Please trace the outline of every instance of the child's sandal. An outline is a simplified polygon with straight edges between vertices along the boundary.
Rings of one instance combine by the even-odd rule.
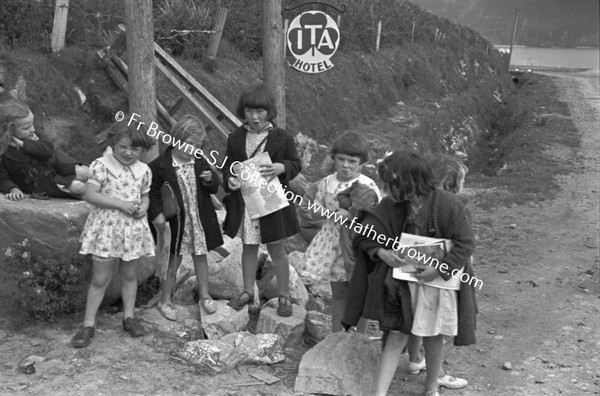
[[[254,295],[246,291],[243,291],[239,296],[231,300],[227,303],[227,305],[238,311],[245,307],[246,305],[255,303],[254,302]]]
[[[292,316],[293,312],[293,309],[291,300],[289,296],[286,296],[280,295],[278,299],[278,303],[277,312],[278,315],[284,317],[288,317]]]

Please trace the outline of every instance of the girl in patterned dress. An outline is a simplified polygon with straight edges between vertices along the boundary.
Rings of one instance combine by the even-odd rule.
[[[245,306],[254,302],[254,285],[257,267],[258,244],[265,243],[275,267],[279,293],[277,314],[281,316],[291,316],[293,312],[289,292],[289,264],[284,244],[285,239],[299,232],[299,227],[295,209],[293,204],[257,219],[250,219],[240,192],[241,182],[237,177],[236,162],[242,162],[261,152],[269,153],[272,164],[259,166],[260,174],[268,180],[278,177],[285,190],[287,184],[301,171],[301,163],[292,137],[272,122],[277,115],[273,96],[264,85],[247,88],[241,95],[236,110],[236,116],[246,121],[239,129],[230,134],[227,141],[226,160],[223,172],[225,190],[231,193],[223,200],[228,212],[223,226],[226,234],[231,237],[240,236],[243,242],[242,265],[244,291],[227,304],[239,311]]]
[[[88,290],[83,328],[74,336],[73,343],[75,347],[86,347],[94,335],[95,317],[106,290],[112,278],[114,266],[118,266],[122,281],[123,318],[123,329],[135,337],[142,336],[146,331],[133,315],[137,289],[136,267],[139,257],[154,256],[154,245],[146,216],[149,204],[149,194],[152,175],[148,166],[140,161],[139,157],[143,150],[151,147],[151,141],[143,133],[136,124],[122,122],[113,126],[109,132],[108,142],[113,151],[97,159],[91,163],[85,198],[93,206],[89,214],[80,239],[82,244],[80,254],[92,254],[93,266],[92,280]]]
[[[307,210],[317,217],[325,218],[321,229],[311,242],[305,254],[305,264],[300,274],[309,282],[317,280],[325,280],[330,282],[332,293],[332,328],[334,332],[344,330],[341,322],[346,303],[346,293],[354,262],[353,257],[344,254],[344,246],[348,244],[353,232],[348,225],[357,214],[358,210],[365,206],[377,204],[382,197],[375,181],[360,173],[363,166],[369,159],[369,148],[367,142],[359,135],[355,133],[346,133],[333,142],[330,152],[335,172],[321,180],[318,184],[312,210]],[[357,182],[371,190],[373,198],[367,202],[360,203],[356,202],[349,206],[350,210],[341,208],[349,205],[340,205],[338,194],[346,190]],[[359,330],[364,332],[365,322],[361,321]],[[312,205],[303,201],[303,205]],[[328,216],[326,212],[333,215]]]
[[[150,195],[149,217],[160,233],[165,228],[166,220],[164,216],[160,190],[164,183],[168,182],[173,189],[181,211],[177,217],[169,220],[171,234],[170,253],[166,279],[161,279],[161,297],[157,307],[164,317],[170,320],[177,320],[176,311],[171,302],[173,287],[178,268],[181,263],[183,254],[190,254],[193,260],[198,284],[200,310],[210,315],[217,310],[216,304],[209,295],[208,286],[208,273],[207,252],[223,244],[220,227],[210,194],[217,193],[219,185],[219,179],[203,155],[202,148],[206,140],[206,132],[199,119],[191,115],[184,115],[173,127],[171,131],[173,142],[184,142],[176,147],[170,145],[161,156],[152,161],[149,165],[152,172],[152,183]]]

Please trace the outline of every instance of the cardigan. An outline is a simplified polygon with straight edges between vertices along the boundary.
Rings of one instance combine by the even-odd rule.
[[[228,186],[228,179],[236,176],[232,174],[232,166],[237,161],[242,162],[248,159],[246,152],[246,129],[243,125],[228,136],[225,163],[223,170],[224,190],[230,194],[223,199],[227,212],[223,227],[225,234],[233,238],[236,236],[242,222],[245,205],[240,190],[231,191]],[[285,172],[278,176],[283,188],[287,191],[289,181],[298,175],[301,169],[301,163],[296,150],[294,139],[281,128],[275,127],[269,132],[263,151],[269,153],[272,163],[282,163],[285,168]],[[274,242],[294,235],[299,232],[298,221],[294,204],[288,206],[259,219],[262,243]]]
[[[167,182],[172,186],[181,211],[179,216],[169,221],[172,232],[171,236],[170,253],[179,254],[185,225],[185,214],[182,194],[177,177],[176,171],[173,165],[172,146],[149,164],[152,173],[152,181],[149,195],[150,201],[148,216],[150,222],[163,212],[160,190],[162,185]],[[207,248],[210,251],[223,244],[222,235],[213,203],[210,194],[214,194],[218,191],[219,181],[217,174],[212,170],[204,157],[195,158],[194,169],[196,176],[198,212],[206,240]],[[212,178],[210,182],[206,182],[198,177],[205,170],[211,170]]]

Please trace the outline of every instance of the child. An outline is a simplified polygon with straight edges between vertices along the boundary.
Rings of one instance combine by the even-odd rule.
[[[363,221],[376,224],[375,229],[387,236],[392,236],[405,232],[438,238],[452,239],[454,246],[442,260],[448,267],[448,272],[420,263],[415,263],[419,270],[416,277],[425,283],[441,276],[447,280],[452,270],[464,267],[465,274],[473,275],[469,260],[475,246],[475,239],[471,217],[460,199],[450,192],[435,188],[433,176],[429,165],[417,152],[395,152],[384,159],[379,168],[379,175],[392,195],[384,200]],[[426,358],[427,372],[424,395],[431,396],[438,395],[438,378],[442,361],[443,335],[455,336],[454,345],[469,345],[474,343],[476,306],[473,287],[462,282],[460,292],[428,286],[408,281],[408,293],[405,282],[397,281],[399,289],[392,294],[399,297],[400,305],[410,303],[411,310],[407,314],[405,310],[396,311],[401,315],[398,328],[390,330],[383,351],[378,374],[376,395],[385,395],[392,380],[410,333],[423,337]],[[362,235],[355,240],[355,245],[367,256],[373,265],[388,265],[388,275],[392,268],[406,264],[406,259],[402,259],[388,246],[379,244]]]
[[[166,280],[161,279],[161,297],[157,308],[164,317],[170,320],[176,320],[176,311],[172,305],[171,300],[174,282],[183,254],[191,254],[194,263],[200,299],[200,305],[208,315],[214,313],[218,309],[208,293],[208,273],[207,252],[223,244],[221,233],[214,206],[210,195],[218,191],[219,179],[211,169],[205,158],[193,155],[200,152],[206,140],[206,132],[199,119],[190,115],[185,115],[172,127],[171,134],[173,141],[185,142],[177,148],[171,146],[166,149],[161,156],[152,161],[149,166],[152,171],[152,183],[150,193],[149,217],[159,231],[165,227],[166,220],[164,216],[160,190],[164,183],[168,182],[173,189],[181,211],[178,216],[169,221],[171,232],[171,239],[169,261]]]
[[[113,126],[109,133],[108,141],[113,151],[91,163],[85,199],[93,205],[85,225],[80,240],[82,244],[80,254],[92,254],[93,264],[92,280],[88,292],[83,327],[74,337],[72,342],[74,347],[86,347],[94,335],[95,317],[112,277],[114,267],[118,266],[122,280],[123,320],[123,329],[135,338],[144,335],[145,329],[134,316],[134,309],[137,287],[136,266],[140,257],[154,255],[154,246],[146,215],[149,205],[149,195],[152,176],[149,166],[139,161],[140,153],[151,146],[150,140],[142,132],[137,130],[139,126],[134,123],[121,122]]]
[[[88,175],[88,168],[80,165],[64,154],[55,152],[52,143],[38,139],[33,125],[34,117],[28,106],[16,100],[10,100],[0,104],[0,192],[5,193],[8,200],[18,201],[24,199],[26,194],[30,194],[35,198],[46,199],[50,197],[65,198],[72,198],[81,196],[85,191],[85,185]]]
[[[431,165],[433,175],[434,183],[436,187],[456,194],[460,194],[463,188],[468,168],[456,157],[444,154],[438,154],[429,161]],[[422,370],[426,370],[426,361],[422,355],[420,349],[421,337],[410,335],[407,345],[409,357],[408,373],[417,374]],[[462,388],[468,386],[468,381],[464,379],[455,377],[447,374],[444,369],[440,367],[439,376],[437,381],[439,385],[447,388],[456,389]],[[464,197],[460,197],[462,202],[466,204]],[[472,266],[472,256],[470,260]]]
[[[228,137],[226,153],[226,165],[223,171],[225,191],[232,193],[224,199],[227,210],[227,215],[223,226],[226,234],[231,237],[241,236],[243,244],[242,265],[244,291],[227,304],[237,310],[254,302],[254,284],[256,275],[258,247],[260,243],[265,243],[275,267],[279,293],[277,315],[287,317],[293,314],[292,303],[289,296],[289,264],[283,240],[299,232],[298,220],[293,204],[258,219],[250,219],[245,207],[240,191],[241,181],[236,177],[235,162],[246,160],[261,152],[269,153],[272,164],[259,166],[260,174],[268,180],[277,177],[284,187],[301,171],[301,162],[298,156],[293,138],[272,122],[276,116],[275,99],[264,85],[247,88],[240,96],[235,114],[246,122]]]
[[[353,254],[343,254],[348,250],[347,246],[351,244],[352,231],[344,223],[350,222],[360,209],[367,206],[376,204],[381,197],[379,190],[374,181],[361,173],[362,168],[369,158],[369,147],[366,141],[359,135],[355,133],[345,133],[334,141],[330,150],[330,154],[335,172],[321,180],[318,185],[314,203],[317,210],[313,210],[316,216],[323,215],[327,217],[321,229],[312,241],[305,253],[305,265],[302,272],[308,278],[329,280],[332,292],[332,328],[334,332],[343,330],[341,321],[346,304],[346,295],[348,284],[354,264]],[[351,202],[349,188],[356,183],[361,186],[355,190],[366,190],[365,199],[355,202]],[[326,216],[324,210],[336,214],[333,216]],[[341,192],[347,193],[338,197]],[[344,201],[341,206],[340,198]],[[365,326],[363,321],[361,327]]]

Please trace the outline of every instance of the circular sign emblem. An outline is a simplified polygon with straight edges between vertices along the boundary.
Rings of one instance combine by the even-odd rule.
[[[290,24],[287,33],[287,43],[290,51],[296,59],[292,66],[297,70],[308,73],[318,73],[323,72],[333,67],[333,65],[329,60],[338,48],[340,35],[338,27],[335,21],[328,15],[320,11],[307,11],[294,18]]]

